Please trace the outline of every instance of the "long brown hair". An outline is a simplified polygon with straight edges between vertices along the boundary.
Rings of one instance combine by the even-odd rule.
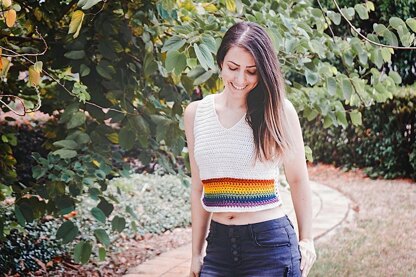
[[[256,153],[256,157],[260,160],[269,160],[280,157],[292,146],[292,139],[288,131],[290,127],[284,110],[285,100],[284,83],[277,55],[270,38],[264,29],[256,23],[250,22],[239,22],[228,29],[223,38],[217,53],[217,62],[221,70],[225,56],[229,49],[235,46],[241,47],[247,50],[254,58],[259,78],[258,85],[247,95],[247,111],[246,120],[252,129],[254,138]]]

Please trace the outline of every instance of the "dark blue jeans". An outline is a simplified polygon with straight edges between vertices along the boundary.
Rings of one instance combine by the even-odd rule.
[[[296,234],[292,224],[287,216],[259,223],[243,225],[225,225],[211,220],[209,233],[206,239],[208,243],[206,253],[201,270],[200,277],[229,277],[233,276],[259,277],[301,276],[300,267],[300,253]]]

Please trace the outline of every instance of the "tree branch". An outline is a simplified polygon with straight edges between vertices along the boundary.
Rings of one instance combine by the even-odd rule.
[[[376,42],[367,38],[367,37],[360,33],[360,32],[348,19],[341,10],[336,0],[332,0],[336,6],[336,7],[338,11],[345,20],[350,26],[354,32],[358,34],[361,38],[370,43],[374,45],[380,46],[380,47],[396,49],[403,50],[416,50],[416,47],[407,47],[388,45]],[[318,0],[319,5],[320,3],[320,1]]]
[[[42,42],[42,39],[39,38],[27,37],[11,36],[3,34],[0,34],[0,39],[6,38],[7,39],[11,41],[24,42]]]

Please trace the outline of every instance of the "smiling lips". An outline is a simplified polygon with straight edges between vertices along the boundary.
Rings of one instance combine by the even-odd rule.
[[[242,90],[246,88],[247,86],[248,85],[240,87],[235,85],[235,84],[231,82],[232,86],[236,89],[238,90]]]

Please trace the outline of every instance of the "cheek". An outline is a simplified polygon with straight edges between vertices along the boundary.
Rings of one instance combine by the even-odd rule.
[[[232,80],[234,76],[232,71],[224,69],[223,69],[221,73],[222,78],[225,80]]]
[[[255,86],[258,84],[259,78],[256,76],[251,76],[250,79],[249,78],[251,85],[252,83],[254,87]]]

